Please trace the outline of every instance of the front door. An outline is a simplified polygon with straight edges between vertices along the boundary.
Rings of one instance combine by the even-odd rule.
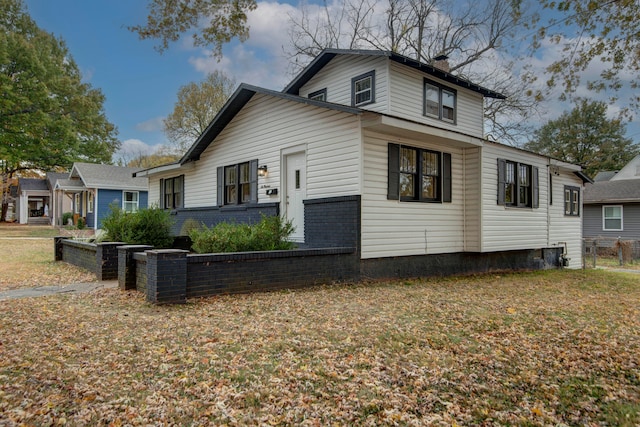
[[[291,236],[291,240],[297,242],[304,242],[304,207],[303,202],[306,197],[306,157],[304,152],[290,154],[285,157],[286,168],[285,183],[285,217],[287,221],[290,221],[295,229]]]

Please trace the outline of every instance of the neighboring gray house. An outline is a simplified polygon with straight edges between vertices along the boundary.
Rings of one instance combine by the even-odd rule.
[[[629,240],[640,240],[640,156],[637,156],[618,172],[609,171],[597,174],[594,184],[586,184],[584,194],[584,211],[583,234],[585,238],[621,238]]]
[[[38,178],[19,178],[18,182],[16,202],[16,215],[20,224],[34,224],[50,225],[49,214],[49,209],[51,192],[46,179]]]
[[[57,225],[62,225],[63,205],[65,197],[70,199],[74,222],[75,224],[78,218],[83,218],[87,227],[97,229],[101,227],[101,221],[109,212],[109,205],[114,204],[126,211],[134,211],[148,206],[148,183],[147,178],[137,178],[132,175],[141,168],[132,168],[109,165],[82,163],[75,163],[66,178],[57,179],[54,189],[55,206],[54,211]]]

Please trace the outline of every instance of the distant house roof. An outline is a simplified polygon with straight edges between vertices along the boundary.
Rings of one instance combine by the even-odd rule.
[[[144,191],[148,190],[148,179],[143,177],[134,177],[133,174],[141,170],[141,168],[131,168],[118,166],[86,163],[74,163],[69,176],[70,181],[74,178],[80,178],[87,188],[113,189],[120,190],[133,190]]]
[[[594,178],[594,182],[599,182],[608,181],[619,172],[617,171],[600,171],[602,172],[598,172]]]
[[[56,184],[59,179],[67,179],[70,173],[66,172],[62,173],[56,172],[47,172],[46,175],[46,179],[48,183],[50,189],[51,189],[55,188]]]
[[[585,186],[583,201],[586,204],[636,202],[640,202],[640,179],[627,179],[629,180],[605,181],[596,182]]]
[[[86,190],[86,188],[80,179],[58,179],[55,188],[56,189],[64,190],[70,192],[78,192]]]
[[[38,178],[19,178],[18,186],[20,191],[47,191],[49,190],[46,179]]]
[[[500,99],[506,99],[506,96],[492,90],[488,89],[436,67],[390,51],[376,50],[356,50],[334,49],[324,49],[293,81],[286,86],[283,92],[298,95],[299,89],[303,86],[329,62],[337,55],[383,56],[388,58],[393,61],[421,71],[448,82],[481,94],[486,97]]]

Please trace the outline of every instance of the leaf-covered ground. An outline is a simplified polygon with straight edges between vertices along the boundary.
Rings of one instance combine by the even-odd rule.
[[[67,295],[0,302],[0,425],[400,425],[598,425],[637,426],[640,422],[640,276],[599,271],[562,271],[321,287],[307,290],[222,297],[193,301],[181,306],[151,306],[138,293],[106,290],[83,295]]]
[[[0,247],[2,248],[0,256],[0,291],[22,288],[29,288],[43,286],[63,285],[72,283],[89,282],[96,281],[95,274],[66,263],[54,261],[54,244],[52,238],[10,238],[0,237]]]

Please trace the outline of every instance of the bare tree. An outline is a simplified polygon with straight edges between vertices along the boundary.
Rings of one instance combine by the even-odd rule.
[[[531,75],[525,72],[516,75],[514,63],[500,60],[500,53],[511,41],[513,35],[519,27],[522,14],[519,0],[488,0],[469,6],[462,6],[457,0],[347,0],[341,4],[324,2],[323,7],[305,5],[298,16],[290,16],[291,25],[289,31],[291,48],[285,52],[291,60],[291,71],[296,73],[324,48],[365,49],[389,50],[426,63],[434,63],[435,57],[447,56],[450,72],[507,95],[507,100],[488,100],[486,104],[486,117],[489,132],[497,139],[517,144],[527,118],[537,113],[536,106],[541,99],[538,93],[529,90]]]

